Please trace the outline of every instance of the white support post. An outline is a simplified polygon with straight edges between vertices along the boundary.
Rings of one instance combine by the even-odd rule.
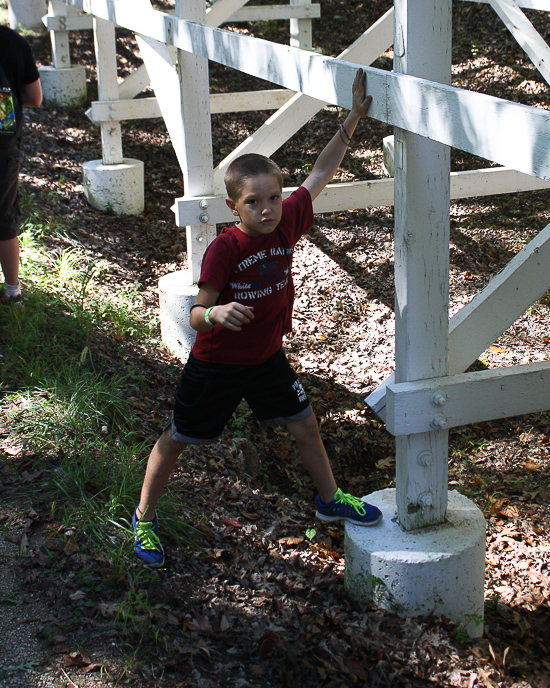
[[[102,160],[91,161],[83,164],[84,189],[87,200],[92,206],[102,210],[112,210],[119,214],[137,215],[142,213],[144,208],[144,176],[143,163],[135,159],[123,159],[121,126],[119,120],[111,119],[101,122]],[[98,93],[100,100],[116,102],[119,94],[117,75],[115,23],[95,16],[93,20],[94,38],[97,67]]]
[[[180,86],[178,91],[180,120],[183,124],[178,155],[183,174],[185,196],[209,195],[213,194],[213,161],[210,116],[210,101],[207,59],[178,50],[177,63]],[[201,225],[186,226],[188,270],[165,276],[159,282],[161,330],[163,341],[179,358],[186,359],[196,335],[189,325],[190,308],[198,292],[197,282],[199,278],[202,258],[207,247],[216,236],[216,225],[210,222],[208,214],[208,203],[203,203]],[[206,20],[204,0],[193,0],[186,2],[176,0],[176,16],[204,24]],[[156,80],[151,74],[153,86]]]
[[[28,30],[34,30],[42,28],[42,17],[46,12],[46,0],[9,0],[8,7],[9,25],[14,30],[18,30],[22,27]]]
[[[395,268],[396,294],[396,381],[401,382],[446,375],[448,371],[449,210],[450,206],[450,152],[448,147],[397,128],[395,143]],[[399,521],[406,530],[442,523],[445,519],[447,507],[447,466],[448,454],[447,431],[440,430],[422,435],[396,437],[396,484]],[[396,3],[394,50],[396,71],[449,84],[451,72],[451,7],[448,1],[435,3],[431,0],[423,0],[420,7],[401,0]],[[432,459],[422,463],[417,459],[428,451]]]
[[[358,527],[346,527],[346,586],[355,597],[373,598],[366,581],[373,576],[383,581],[386,595],[378,602],[387,607],[401,606],[405,615],[421,614],[434,607],[436,614],[444,613],[464,625],[469,614],[483,616],[484,550],[484,520],[477,507],[463,498],[449,502],[447,484],[448,434],[443,424],[434,431],[396,436],[396,490],[379,492],[368,496],[368,501],[379,505],[385,513],[383,527],[366,534]],[[406,382],[448,375],[448,334],[450,155],[449,147],[402,129],[395,129],[395,248],[396,382]],[[395,0],[394,71],[446,84],[451,80],[451,0]],[[480,635],[483,629],[469,625],[468,632],[474,636]]]
[[[290,18],[290,45],[307,50],[311,50],[313,45],[312,28],[312,19],[306,19]],[[290,5],[295,5],[299,4],[309,6],[311,5],[311,0],[290,0]]]
[[[94,18],[94,39],[97,67],[98,96],[101,101],[117,101],[119,96],[118,89],[116,54],[116,40],[114,23],[102,19]],[[111,165],[123,162],[121,124],[115,120],[110,121],[101,123],[102,156],[104,165]]]
[[[44,100],[50,104],[62,106],[76,106],[81,105],[85,102],[87,93],[86,82],[86,72],[84,66],[71,66],[68,25],[69,9],[65,3],[60,0],[50,0],[48,6],[48,15],[44,18],[47,27],[50,19],[55,21],[56,29],[50,29],[50,34],[52,49],[52,66],[39,67],[39,72]]]
[[[52,59],[53,67],[58,69],[71,67],[69,43],[69,35],[67,27],[68,6],[60,0],[49,0],[48,15],[56,18],[59,23],[60,29],[50,32],[52,51]]]

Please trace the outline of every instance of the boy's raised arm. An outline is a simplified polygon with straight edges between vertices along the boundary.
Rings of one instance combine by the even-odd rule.
[[[371,96],[365,97],[366,74],[359,68],[352,87],[352,108],[337,132],[320,154],[310,174],[302,184],[309,192],[313,201],[327,184],[331,181],[343,158],[359,120],[367,111],[372,100]]]

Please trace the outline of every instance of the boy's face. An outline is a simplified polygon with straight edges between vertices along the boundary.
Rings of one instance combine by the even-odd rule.
[[[227,197],[226,202],[233,214],[240,217],[240,221],[237,225],[244,233],[253,236],[260,236],[269,234],[275,230],[282,217],[282,191],[278,178],[273,175],[259,175],[245,180],[239,199],[235,201]]]

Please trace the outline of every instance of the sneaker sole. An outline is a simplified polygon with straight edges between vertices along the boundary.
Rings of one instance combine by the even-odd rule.
[[[382,520],[383,514],[377,519],[373,521],[367,522],[362,522],[350,519],[350,518],[342,516],[328,516],[321,513],[317,511],[315,516],[320,520],[327,522],[342,521],[346,521],[350,523],[355,525],[368,527],[376,525]]]
[[[144,566],[146,566],[150,568],[159,568],[164,566],[165,562],[165,558],[163,557],[162,561],[157,563],[149,563],[143,560],[137,552],[133,551],[136,556]]]

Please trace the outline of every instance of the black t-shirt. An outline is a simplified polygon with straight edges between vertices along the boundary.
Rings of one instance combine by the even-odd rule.
[[[39,75],[30,46],[26,40],[10,28],[5,26],[0,26],[0,63],[15,97],[15,104],[17,128],[15,135],[0,135],[0,152],[14,151],[20,148],[23,117],[22,116],[22,87],[38,80]]]

